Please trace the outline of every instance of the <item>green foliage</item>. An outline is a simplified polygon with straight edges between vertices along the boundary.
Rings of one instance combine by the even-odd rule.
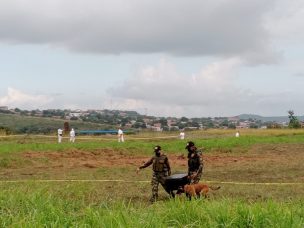
[[[279,129],[283,127],[279,124],[275,122],[266,122],[265,124],[267,127],[267,129]]]
[[[161,118],[159,121],[161,125],[161,128],[167,127],[168,125],[167,119],[165,118]]]
[[[228,128],[231,129],[236,129],[236,125],[233,123],[229,123]]]
[[[10,135],[12,132],[10,128],[2,126],[0,126],[0,135]]]
[[[185,117],[181,117],[180,121],[183,122],[188,122],[189,120],[189,119]]]
[[[0,113],[7,114],[12,114],[12,113],[10,110],[6,110],[0,109]]]
[[[63,118],[65,116],[65,112],[62,110],[57,109],[55,110],[43,110],[42,113],[44,117],[51,117],[55,116]]]
[[[289,114],[288,117],[290,121],[289,122],[289,128],[300,128],[301,126],[300,122],[299,121],[295,115],[294,117],[294,112],[293,110],[289,110],[288,113]]]
[[[57,129],[63,127],[65,121],[61,119],[48,118],[27,116],[16,115],[6,114],[0,114],[0,122],[3,123],[2,130],[3,128],[8,129],[7,135],[13,132],[19,134],[45,134],[56,133]],[[75,129],[79,130],[96,129],[106,129],[109,125],[104,125],[79,121],[69,121],[69,125]],[[1,135],[1,128],[0,133]]]

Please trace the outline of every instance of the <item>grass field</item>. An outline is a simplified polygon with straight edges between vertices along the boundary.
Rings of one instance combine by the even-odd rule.
[[[57,133],[57,129],[63,127],[63,125],[67,120],[54,118],[40,117],[25,116],[13,114],[6,114],[0,113],[0,126],[7,127],[14,132],[52,132]],[[111,125],[100,124],[80,121],[74,120],[69,120],[69,124],[76,129],[80,130],[95,129],[102,129],[109,128]],[[0,133],[1,135],[1,130]]]
[[[56,144],[56,138],[37,136],[0,137],[0,227],[65,227],[69,226],[84,227],[304,227],[304,167],[302,163],[304,159],[304,130],[285,130],[242,130],[240,139],[233,137],[235,132],[226,130],[215,130],[186,132],[187,139],[183,141],[176,138],[174,133],[146,133],[128,136],[125,143],[118,143],[115,136],[85,137],[78,137],[75,144],[70,144],[67,139],[61,144]],[[193,140],[198,147],[204,148],[204,172],[202,182],[221,186],[220,190],[211,192],[209,199],[187,200],[184,196],[174,199],[169,198],[162,188],[159,189],[159,201],[151,205],[147,202],[151,193],[150,187],[151,167],[143,170],[137,175],[134,170],[152,155],[154,145],[159,144],[168,156],[174,173],[184,173],[187,169],[185,145],[187,140]]]

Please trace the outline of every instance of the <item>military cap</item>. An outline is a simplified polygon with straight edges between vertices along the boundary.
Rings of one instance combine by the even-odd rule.
[[[195,145],[194,142],[190,141],[188,142],[187,143],[187,144],[185,148],[186,149],[187,149]]]
[[[158,145],[154,147],[154,151],[156,152],[161,150],[161,147]]]

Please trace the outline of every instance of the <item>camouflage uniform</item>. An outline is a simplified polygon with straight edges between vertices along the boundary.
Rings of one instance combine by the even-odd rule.
[[[152,188],[152,195],[150,201],[150,202],[154,202],[157,200],[158,196],[158,190],[159,182],[164,188],[165,181],[165,177],[166,177],[171,174],[171,171],[168,159],[166,155],[162,154],[158,156],[157,155],[153,157],[147,162],[142,166],[138,167],[141,169],[145,168],[153,164],[153,173],[151,182]]]
[[[198,151],[193,142],[191,142],[191,141],[187,143],[186,149],[188,149],[188,176],[191,177],[190,182],[190,184],[195,184],[199,182],[201,178],[203,171],[203,164],[202,151]],[[192,175],[195,175],[193,178]]]
[[[196,151],[192,153],[188,159],[188,175],[191,176],[194,174],[196,174],[195,177],[190,180],[190,184],[195,184],[199,182],[201,178],[203,170],[203,160],[201,155]]]

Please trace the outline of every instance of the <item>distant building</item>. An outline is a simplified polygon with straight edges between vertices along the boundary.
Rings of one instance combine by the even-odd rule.
[[[154,131],[162,132],[160,131],[164,130],[160,127],[151,126],[151,130]]]
[[[237,116],[233,116],[235,117],[228,117],[228,121],[239,121],[239,117]]]
[[[249,128],[250,126],[250,122],[246,120],[247,121],[241,122],[240,122],[238,126],[235,127],[237,128]]]
[[[8,110],[8,106],[0,106],[0,110],[4,110],[7,111]]]
[[[153,126],[156,127],[161,128],[161,123],[154,123]]]
[[[123,112],[119,112],[119,115],[122,117],[126,117],[127,115],[127,113]]]
[[[130,123],[126,123],[124,127],[125,128],[132,128],[132,124]]]
[[[144,123],[148,124],[152,122],[152,120],[147,118],[143,118]]]
[[[239,117],[235,116],[237,117],[228,117],[228,121],[234,123],[236,123],[240,120]]]
[[[197,127],[186,127],[183,129],[188,130],[197,130],[199,128]]]
[[[72,117],[78,117],[82,116],[82,113],[78,112],[73,112],[69,113],[69,116]]]
[[[168,119],[167,122],[168,126],[170,127],[176,125],[177,121],[172,119]]]

